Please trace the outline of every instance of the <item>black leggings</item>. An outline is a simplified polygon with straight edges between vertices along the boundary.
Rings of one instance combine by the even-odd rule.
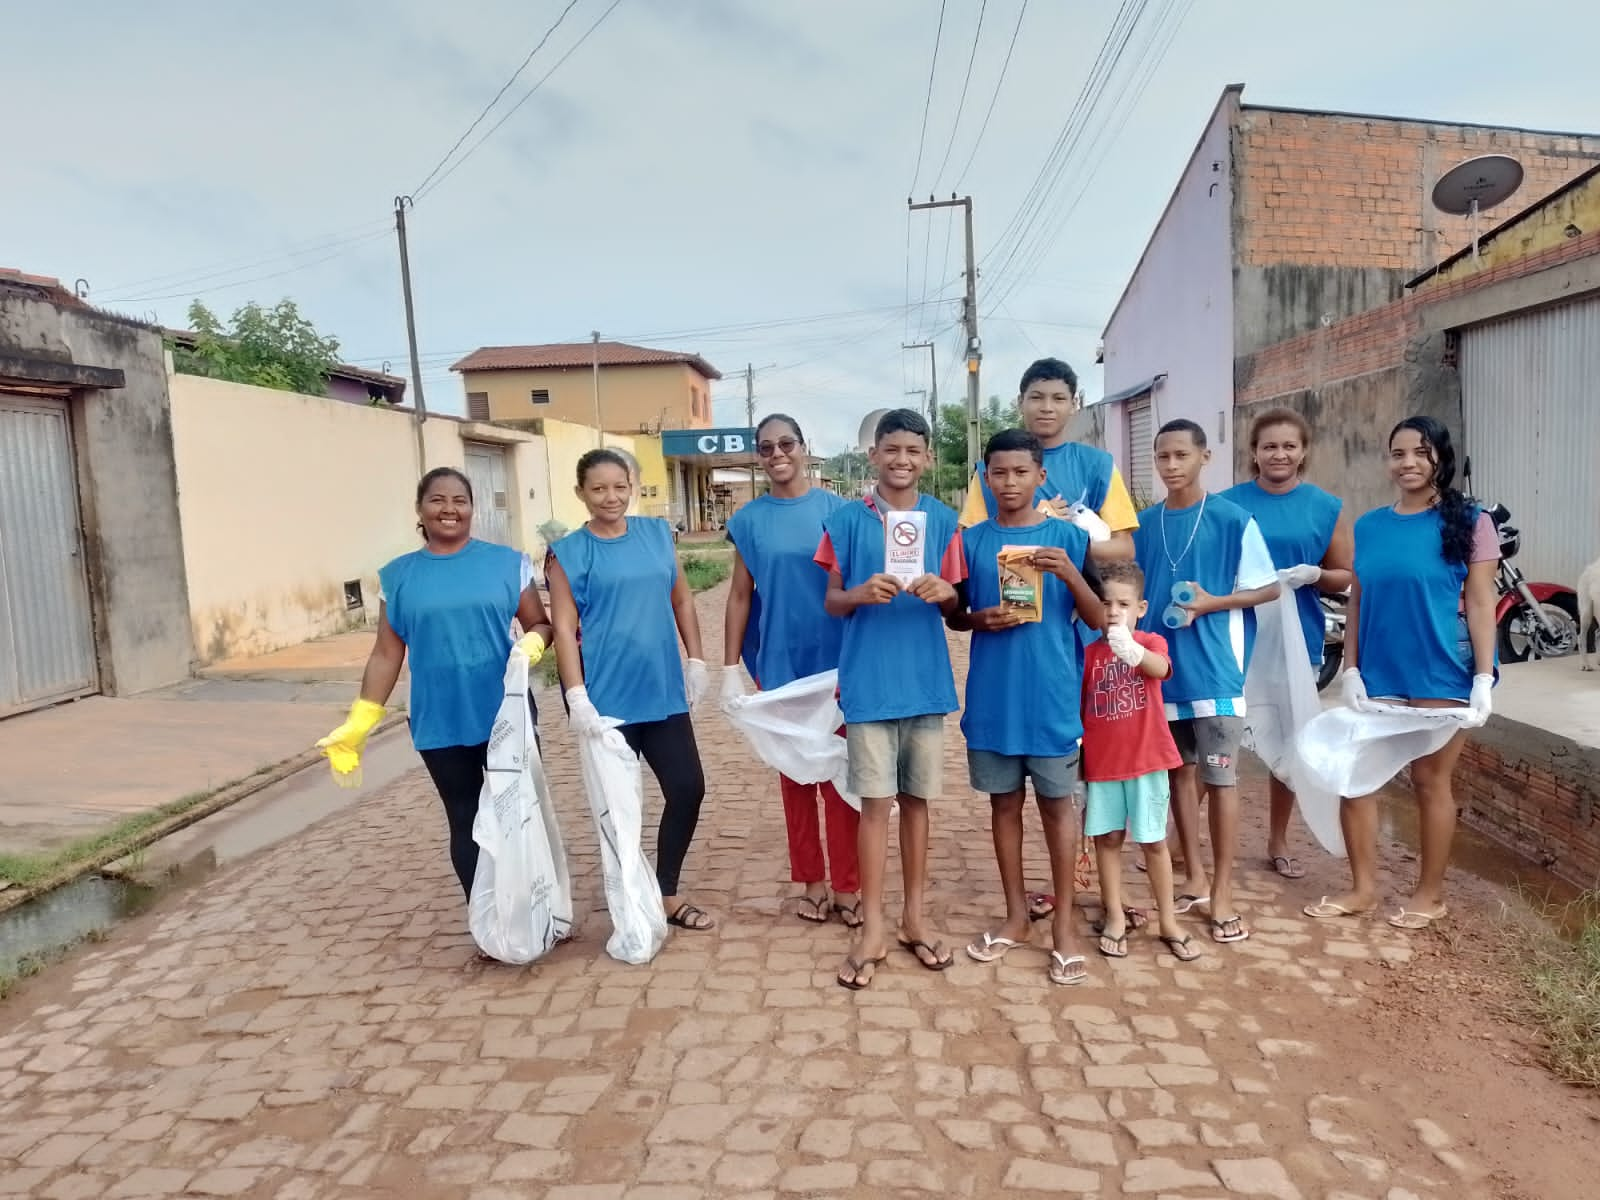
[[[659,721],[622,725],[619,730],[630,747],[646,761],[662,789],[664,803],[657,844],[657,878],[663,896],[678,895],[680,872],[695,832],[705,791],[705,781],[691,720],[686,712]]]
[[[452,746],[420,751],[420,755],[433,781],[444,807],[449,831],[450,853],[452,864],[463,891],[469,899],[480,849],[473,837],[473,827],[484,782],[487,747],[486,742],[471,746]],[[538,717],[536,705],[530,693],[529,706],[536,726]],[[539,741],[536,729],[534,740]]]

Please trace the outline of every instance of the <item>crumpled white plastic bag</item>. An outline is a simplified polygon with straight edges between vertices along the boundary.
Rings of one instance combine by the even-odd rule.
[[[512,964],[532,963],[572,933],[573,901],[565,851],[538,748],[529,700],[529,658],[513,647],[504,676],[504,696],[489,737],[486,774],[472,833],[480,851],[468,905],[469,930],[480,949],[490,957]]]
[[[845,739],[837,735],[844,721],[837,699],[838,673],[835,669],[799,679],[777,688],[738,698],[724,708],[731,723],[746,736],[760,761],[801,784],[831,783],[848,805],[860,812],[861,800],[847,791],[847,755]]]
[[[1301,815],[1317,842],[1330,854],[1342,858],[1346,853],[1339,818],[1340,793],[1325,786],[1317,775],[1305,771],[1296,735],[1323,711],[1292,589],[1284,585],[1277,598],[1254,609],[1256,633],[1245,685],[1246,712],[1243,745],[1255,752],[1278,780],[1293,788]]]
[[[1473,715],[1468,707],[1424,709],[1371,701],[1362,711],[1344,707],[1325,711],[1307,724],[1296,737],[1301,779],[1341,796],[1358,797],[1377,792],[1413,761],[1438,751],[1459,731],[1468,727]]]
[[[600,843],[605,897],[614,928],[605,949],[614,958],[637,966],[650,962],[663,946],[669,933],[659,883],[642,849],[643,787],[639,758],[616,729],[623,722],[604,717],[607,728],[602,735],[579,737],[581,774]]]

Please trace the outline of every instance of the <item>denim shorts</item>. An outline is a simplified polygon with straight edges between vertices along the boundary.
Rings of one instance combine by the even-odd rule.
[[[1026,755],[1008,755],[969,747],[967,751],[970,784],[974,790],[991,795],[1001,795],[1021,790],[1028,779],[1032,780],[1035,796],[1047,799],[1068,799],[1077,791],[1080,756],[1077,750],[1066,756],[1046,757]]]
[[[942,790],[944,743],[944,714],[934,714],[882,721],[847,724],[846,729],[848,787],[854,794],[863,798],[891,798],[902,794],[927,800],[937,798]]]

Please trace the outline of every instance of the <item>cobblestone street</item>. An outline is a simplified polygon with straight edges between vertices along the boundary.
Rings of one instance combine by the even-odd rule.
[[[1046,933],[994,966],[968,960],[939,976],[897,951],[860,994],[834,986],[847,932],[794,918],[776,779],[756,767],[718,713],[698,717],[710,791],[685,890],[721,920],[714,934],[678,933],[646,968],[609,960],[594,841],[557,698],[545,697],[544,740],[578,894],[579,938],[527,970],[476,963],[447,857],[439,803],[421,772],[160,906],[53,970],[0,1009],[0,1194],[76,1200],[192,1195],[312,1200],[341,1197],[603,1200],[930,1193],[1198,1198],[1234,1195],[1340,1200],[1503,1195],[1474,1149],[1475,1124],[1495,1114],[1429,1110],[1414,1073],[1365,1049],[1366,995],[1386,971],[1406,970],[1413,944],[1380,921],[1314,923],[1298,912],[1341,873],[1301,841],[1313,877],[1290,885],[1264,869],[1259,825],[1247,822],[1239,899],[1255,936],[1233,948],[1209,944],[1198,913],[1186,917],[1206,957],[1184,966],[1141,933],[1120,962],[1090,954],[1088,985],[1056,988],[1046,980]],[[947,797],[933,809],[932,914],[946,942],[959,948],[994,920],[998,892],[984,803],[967,792],[960,738],[950,719]],[[719,660],[721,588],[700,598],[709,659]],[[1030,878],[1042,885],[1042,838],[1030,828]]]

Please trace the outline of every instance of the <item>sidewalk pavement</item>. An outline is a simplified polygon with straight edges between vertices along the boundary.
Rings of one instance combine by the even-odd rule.
[[[911,1194],[1356,1200],[1582,1195],[1581,1176],[1554,1168],[1525,1192],[1492,1191],[1476,1152],[1501,1115],[1493,1098],[1436,1094],[1437,1078],[1383,1052],[1373,1021],[1400,1019],[1369,1001],[1384,975],[1412,960],[1414,941],[1378,920],[1307,922],[1298,906],[1340,878],[1341,866],[1313,855],[1312,878],[1290,885],[1247,854],[1238,898],[1256,935],[1237,947],[1212,946],[1188,916],[1206,957],[1186,966],[1137,933],[1122,961],[1090,956],[1088,984],[1064,989],[1046,981],[1045,930],[1000,962],[929,973],[898,951],[859,994],[833,983],[849,937],[841,925],[807,926],[794,917],[777,786],[714,711],[696,717],[710,791],[686,875],[686,894],[720,918],[714,933],[677,932],[649,966],[611,961],[596,843],[559,705],[543,704],[543,742],[574,881],[579,937],[528,969],[476,963],[447,856],[439,801],[419,771],[144,915],[34,983],[7,1005],[0,1043],[0,1194],[71,1200],[189,1195],[305,1200],[406,1196],[409,1200],[646,1200]],[[958,948],[994,919],[997,889],[985,803],[968,793],[954,720],[947,736],[947,795],[932,811],[932,924]],[[718,653],[721,588],[699,599],[708,659]],[[1029,822],[1030,878],[1043,876],[1042,840]],[[1260,851],[1260,822],[1250,819],[1245,850]]]
[[[207,676],[134,698],[93,697],[0,721],[0,845],[13,854],[48,850],[110,826],[122,818],[237,782],[304,752],[341,721],[354,695],[373,635],[357,633],[310,643],[258,659],[237,660],[206,671]],[[402,681],[394,701],[403,704],[407,689]]]

